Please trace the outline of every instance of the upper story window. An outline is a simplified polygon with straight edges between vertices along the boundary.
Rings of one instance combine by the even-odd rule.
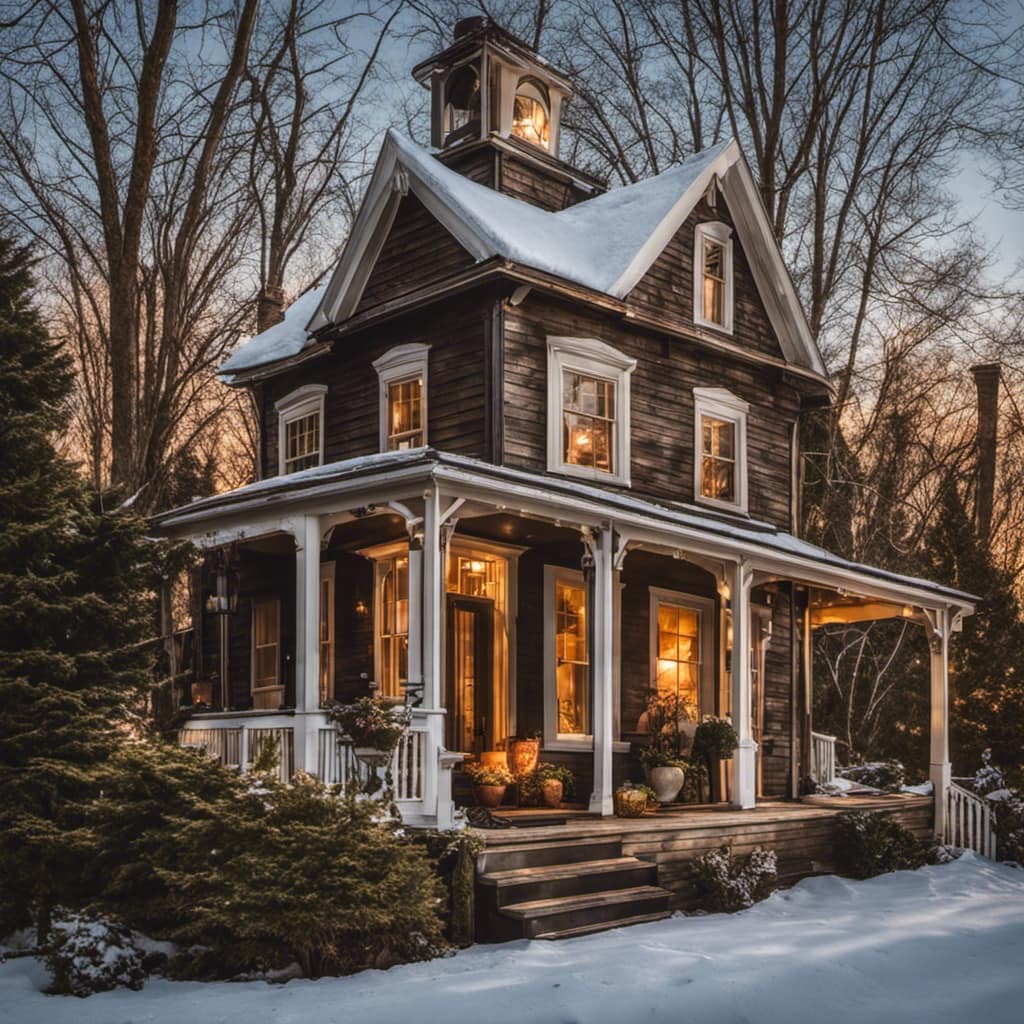
[[[598,481],[629,484],[630,418],[630,375],[636,364],[635,360],[595,339],[552,337],[548,339],[548,470]]]
[[[481,107],[480,80],[479,71],[474,62],[455,69],[445,83],[444,89],[445,97],[443,131],[446,144],[479,135]]]
[[[279,461],[279,474],[286,474],[320,465],[323,460],[324,400],[327,389],[325,385],[308,385],[294,391],[276,403],[275,408],[278,414]]]
[[[546,150],[550,144],[550,128],[549,105],[545,92],[539,85],[530,80],[525,80],[519,83],[514,100],[511,134]]]
[[[733,328],[733,262],[731,228],[720,222],[699,223],[695,230],[694,257],[694,322],[700,325],[731,333]]]
[[[700,502],[742,512],[747,512],[746,420],[749,404],[725,389],[719,388],[695,388],[694,393],[695,417],[695,475],[694,488],[696,499]]]
[[[427,374],[429,345],[415,343],[396,347],[390,350],[373,363],[379,377],[380,395],[380,451],[417,448],[427,445]]]

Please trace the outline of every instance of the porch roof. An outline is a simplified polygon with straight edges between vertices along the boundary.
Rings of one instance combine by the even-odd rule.
[[[547,474],[516,469],[428,448],[386,452],[326,464],[284,476],[269,478],[161,513],[150,520],[160,532],[183,537],[198,537],[207,532],[233,528],[238,520],[250,521],[262,514],[330,513],[360,502],[361,492],[395,485],[394,498],[408,495],[433,479],[450,493],[492,500],[516,511],[538,511],[542,508],[571,521],[610,520],[635,539],[675,545],[684,553],[699,553],[712,558],[746,558],[760,570],[828,587],[862,589],[869,595],[932,605],[941,604],[970,615],[977,600],[976,596],[934,582],[847,560],[763,521],[721,513],[684,502],[660,502]]]

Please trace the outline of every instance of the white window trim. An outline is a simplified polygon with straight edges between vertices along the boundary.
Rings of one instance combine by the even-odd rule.
[[[715,713],[715,676],[716,650],[714,639],[715,603],[712,599],[664,588],[650,586],[649,591],[649,663],[650,687],[653,694],[657,687],[658,629],[658,608],[663,603],[682,607],[698,612],[699,657],[699,675],[698,690],[699,720],[706,714]]]
[[[747,513],[748,507],[747,418],[750,404],[724,388],[694,388],[694,445],[693,450],[694,472],[694,495],[696,503],[728,511]],[[702,438],[701,419],[706,415],[733,423],[736,427],[735,442],[736,501],[730,502],[702,495]]]
[[[323,587],[324,582],[329,583],[328,592],[327,613],[329,660],[327,671],[329,683],[329,692],[327,696],[327,702],[333,700],[334,690],[336,683],[335,673],[336,663],[336,644],[335,640],[336,624],[336,561],[320,562],[320,574],[321,616],[324,612]],[[323,671],[322,659],[318,670]]]
[[[387,452],[388,432],[388,390],[391,384],[399,383],[418,378],[422,380],[422,419],[423,447],[428,446],[428,366],[430,345],[422,343],[408,343],[389,350],[372,363],[379,377],[379,451]]]
[[[275,403],[275,410],[278,416],[278,475],[285,475],[286,447],[286,430],[288,423],[314,412],[319,414],[318,465],[322,465],[324,460],[325,398],[328,388],[324,385],[312,384],[300,387]]]
[[[721,222],[705,222],[697,225],[695,229],[693,255],[693,271],[694,303],[693,318],[696,325],[727,334],[733,334],[734,300],[734,285],[732,228]],[[725,283],[724,324],[716,323],[705,316],[703,304],[704,250],[704,239],[714,240],[723,245],[725,264]]]
[[[250,621],[250,695],[253,699],[254,707],[256,695],[276,690],[280,691],[281,699],[279,703],[283,703],[285,690],[283,675],[281,669],[283,640],[282,636],[281,621],[282,602],[280,598],[255,598],[252,603]],[[277,639],[277,681],[274,685],[256,686],[256,613],[257,605],[271,603],[275,606],[277,617],[276,635]]]
[[[547,471],[600,483],[615,483],[630,486],[630,376],[636,365],[636,360],[596,339],[549,336],[547,370]],[[610,473],[596,468],[573,465],[565,462],[562,446],[563,418],[563,373],[566,369],[613,382],[616,386],[616,407],[613,453],[615,470]]]

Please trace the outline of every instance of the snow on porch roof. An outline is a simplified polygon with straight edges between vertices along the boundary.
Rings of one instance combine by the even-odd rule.
[[[599,195],[561,211],[547,211],[473,181],[446,166],[431,153],[389,129],[347,245],[315,312],[307,306],[296,312],[289,329],[280,325],[242,345],[220,368],[226,378],[297,355],[314,342],[312,334],[349,319],[359,304],[381,222],[392,216],[404,191],[411,191],[478,261],[498,257],[620,299],[627,296],[678,230],[716,176],[746,250],[755,279],[787,359],[823,376],[825,372],[751,175],[734,139],[705,149],[658,175]],[[299,319],[311,315],[302,338]]]

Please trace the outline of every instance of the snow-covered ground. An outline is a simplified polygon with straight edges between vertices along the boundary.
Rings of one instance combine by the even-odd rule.
[[[1024,1019],[1024,871],[966,855],[952,864],[854,882],[833,877],[809,879],[742,914],[681,918],[558,943],[522,942],[472,948],[447,959],[346,978],[272,985],[260,982],[203,984],[150,981],[141,992],[118,991],[83,999],[44,996],[45,972],[34,960],[16,959],[0,966],[0,1021],[22,1024],[142,1024],[221,1024],[320,1024],[326,1022],[456,1023],[647,1022],[862,1024],[1020,1024]]]

